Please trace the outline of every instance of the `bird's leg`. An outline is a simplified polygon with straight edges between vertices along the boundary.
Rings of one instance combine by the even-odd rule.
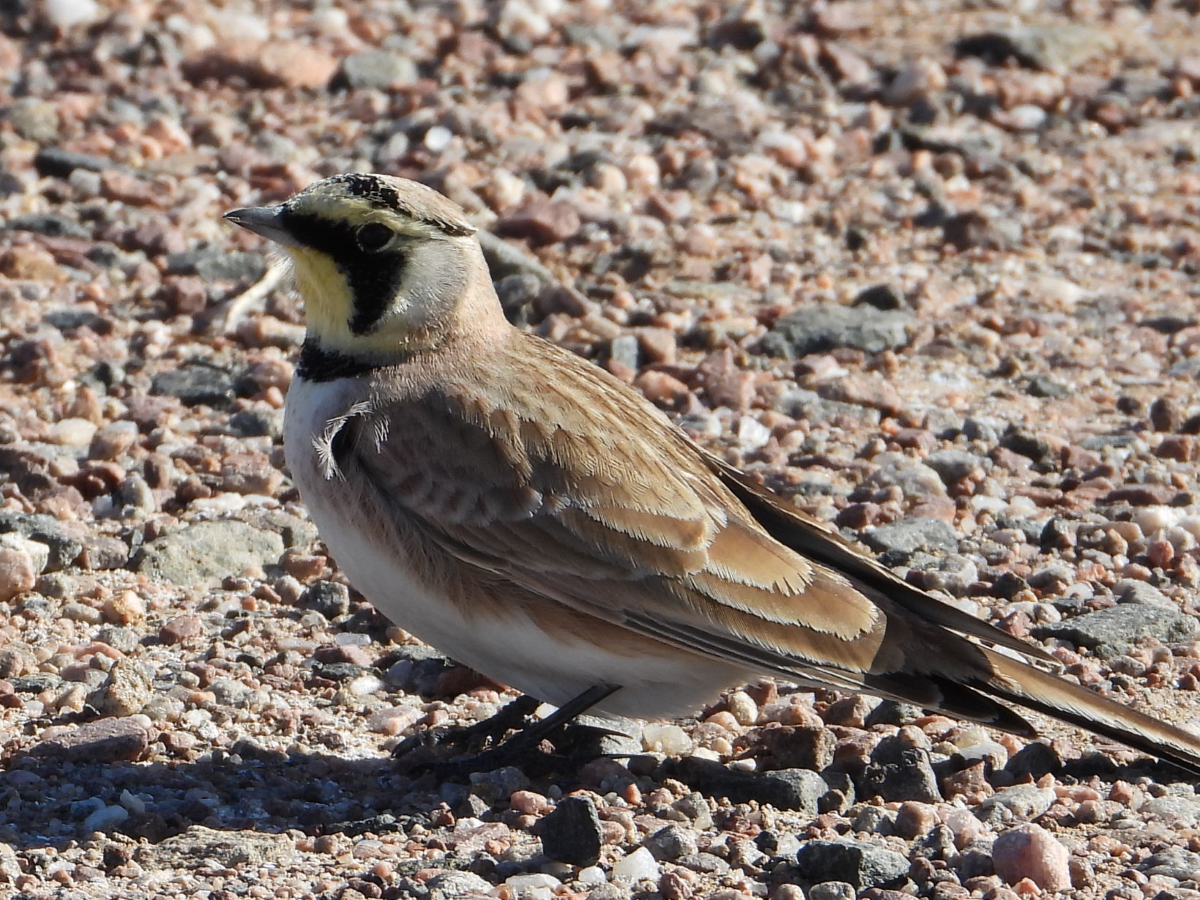
[[[525,695],[512,702],[493,717],[459,731],[454,736],[454,744],[463,743],[459,738],[461,733],[484,734],[496,741],[514,727],[519,729],[511,738],[480,753],[448,763],[417,762],[410,768],[432,771],[440,777],[449,778],[480,771],[490,771],[507,765],[518,764],[539,753],[539,745],[584,712],[617,690],[617,686],[602,684],[590,687],[544,718],[530,723],[527,718],[541,703]],[[414,749],[430,747],[426,734],[414,735],[399,744],[393,754],[397,758],[408,756]],[[503,720],[493,725],[496,719]]]

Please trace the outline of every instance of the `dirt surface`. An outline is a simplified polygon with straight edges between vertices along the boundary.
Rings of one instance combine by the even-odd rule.
[[[513,696],[419,644],[345,586],[282,468],[281,408],[303,332],[303,310],[258,239],[219,221],[228,208],[276,201],[330,173],[371,170],[415,177],[447,193],[480,227],[510,317],[633,382],[702,442],[869,546],[910,580],[1052,650],[1069,676],[1188,727],[1200,718],[1196,590],[1200,577],[1200,315],[1196,307],[1200,244],[1200,58],[1195,1],[712,3],[536,0],[269,4],[36,0],[0,10],[0,897],[360,897],[825,898],[1200,897],[1200,802],[1193,778],[1060,726],[1037,745],[876,700],[758,685],[724,696],[695,718],[606,737],[616,757],[549,768],[538,761],[441,781],[394,765],[388,752],[408,734],[482,719]]]

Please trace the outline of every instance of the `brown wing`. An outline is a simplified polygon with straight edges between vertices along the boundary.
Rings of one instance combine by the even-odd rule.
[[[595,367],[545,342],[516,334],[511,358],[488,362],[517,372],[536,353],[535,371],[555,371],[555,382],[459,383],[451,376],[418,396],[386,403],[375,401],[372,412],[349,418],[337,439],[338,465],[353,467],[444,551],[535,594],[673,645],[811,684],[858,688],[1028,733],[1029,727],[1009,710],[962,686],[986,678],[992,671],[979,647],[944,631],[935,618],[921,619],[865,583],[812,560],[771,536],[697,450],[651,405]]]

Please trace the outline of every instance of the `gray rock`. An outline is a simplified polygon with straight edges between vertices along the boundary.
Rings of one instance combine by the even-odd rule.
[[[1116,583],[1111,590],[1120,603],[1132,603],[1163,607],[1175,608],[1175,604],[1160,590],[1146,582],[1133,579],[1124,579]]]
[[[865,305],[851,308],[838,305],[825,305],[789,314],[778,320],[761,342],[760,349],[769,355],[796,358],[812,353],[824,352],[841,347],[848,347],[874,353],[906,346],[910,339],[908,329],[913,320],[912,312],[899,310],[881,310]]]
[[[153,695],[152,678],[143,663],[132,658],[126,657],[117,660],[109,671],[105,680],[88,698],[88,703],[103,715],[112,716],[127,716],[139,713]]]
[[[615,361],[635,371],[638,369],[640,357],[640,345],[636,335],[620,335],[610,341],[610,358]]]
[[[731,769],[715,761],[693,757],[685,757],[675,762],[671,769],[671,775],[706,795],[727,798],[734,802],[758,801],[781,810],[797,810],[806,815],[817,815],[822,797],[828,792],[828,786],[818,773],[803,769],[783,769],[759,773],[744,772]]]
[[[967,593],[970,586],[977,582],[979,577],[978,569],[974,562],[967,557],[952,554],[944,557],[934,558],[924,562],[919,566],[913,565],[920,573],[920,587],[925,590],[941,590],[958,597]]]
[[[1079,647],[1089,648],[1097,658],[1106,660],[1127,654],[1145,637],[1153,637],[1166,645],[1193,638],[1198,628],[1195,619],[1173,608],[1139,603],[1123,603],[1106,609],[1072,618],[1061,622],[1039,625],[1032,631],[1036,638],[1053,637],[1069,641]]]
[[[190,871],[201,866],[218,866],[229,869],[243,864],[251,869],[291,859],[295,853],[294,840],[285,834],[273,834],[248,831],[221,831],[194,824],[184,832],[167,838],[156,845],[144,845],[136,850],[136,859],[143,867],[161,870],[176,869]]]
[[[866,798],[878,796],[887,801],[899,801],[914,800],[929,803],[938,803],[942,801],[938,780],[930,762],[927,752],[894,736],[882,739],[872,753],[871,761],[855,782],[859,796]]]
[[[44,514],[28,514],[10,510],[0,511],[0,533],[15,532],[26,538],[46,545],[50,549],[44,572],[56,572],[74,563],[83,549],[83,543],[64,532],[62,524],[52,516]]]
[[[976,475],[984,471],[984,461],[976,455],[960,450],[947,449],[934,452],[928,455],[923,461],[924,465],[933,469],[947,486],[951,485],[969,476]]]
[[[185,275],[196,275],[206,282],[221,280],[258,281],[265,272],[266,263],[262,254],[246,252],[231,252],[226,248],[210,248],[169,254],[166,261],[168,274]]]
[[[204,362],[193,361],[185,363],[178,368],[160,373],[153,378],[151,389],[152,394],[174,396],[186,405],[207,404],[211,406],[224,406],[233,399],[235,379],[227,370]]]
[[[350,598],[349,589],[342,583],[330,581],[322,581],[309,586],[300,597],[301,604],[318,612],[326,618],[332,620],[348,613],[350,606]]]
[[[908,554],[921,550],[952,552],[958,549],[958,537],[952,526],[941,520],[922,517],[913,517],[873,528],[861,534],[861,540],[875,551]]]
[[[903,855],[870,843],[848,840],[829,841],[815,840],[803,844],[797,855],[797,863],[811,884],[835,881],[845,882],[860,890],[873,887],[886,888],[899,887],[907,881],[909,862]]]
[[[697,837],[693,830],[677,824],[673,824],[662,828],[646,836],[642,843],[658,861],[674,861],[681,857],[698,852]]]
[[[1055,801],[1056,795],[1052,789],[1038,787],[1034,784],[1024,784],[1002,789],[980,805],[977,815],[984,816],[991,807],[1001,806],[1011,811],[1014,816],[1023,819],[1034,819],[1046,812]]]
[[[863,807],[854,819],[852,827],[855,832],[864,832],[881,836],[887,836],[895,833],[896,812],[884,808],[880,806],[870,805]]]
[[[807,893],[808,900],[855,900],[857,892],[854,886],[849,883],[841,881],[827,881],[813,885]]]
[[[998,442],[1000,435],[999,431],[994,423],[975,418],[968,418],[964,420],[962,429],[963,435],[967,440],[977,440],[986,444]]]
[[[880,467],[863,482],[866,486],[881,488],[896,486],[900,488],[907,497],[919,499],[945,496],[946,492],[943,480],[930,466],[915,461],[900,453],[888,453],[878,456],[875,461]]]
[[[593,802],[588,797],[566,797],[559,801],[558,805],[539,822],[539,830],[545,855],[556,860],[578,866],[590,866],[597,862],[603,842],[600,821]]]
[[[264,567],[276,563],[284,548],[283,539],[276,533],[257,529],[247,523],[236,521],[211,521],[196,523],[178,531],[163,535],[141,548],[133,562],[133,569],[154,579],[182,586],[219,587],[225,577],[249,567]]]
[[[16,132],[23,138],[38,143],[53,143],[58,136],[60,124],[60,117],[54,104],[36,97],[24,97],[13,102],[6,112],[6,117]]]
[[[1148,877],[1163,876],[1182,880],[1194,880],[1200,872],[1200,853],[1187,850],[1181,847],[1168,847],[1162,851],[1153,854],[1135,866]]]
[[[56,147],[45,147],[38,151],[33,162],[38,174],[44,177],[66,178],[76,169],[99,172],[109,169],[122,168],[109,158],[95,155],[62,150]]]
[[[385,50],[373,50],[350,55],[343,60],[339,80],[350,88],[367,88],[386,90],[394,85],[412,83],[420,77],[416,63],[407,56]]]
[[[68,763],[83,764],[101,764],[124,760],[136,760],[142,757],[150,745],[150,732],[135,719],[110,717],[83,724],[69,731],[41,741],[29,748],[32,756]]]
[[[1001,64],[1010,57],[1026,67],[1056,71],[1066,71],[1074,68],[1089,59],[1110,49],[1113,45],[1111,36],[1101,29],[1085,25],[1069,25],[1057,24],[1053,26],[1024,26],[986,31],[965,36],[956,43],[956,51],[961,56],[976,56],[994,64]]]
[[[90,238],[90,232],[76,221],[53,213],[30,213],[25,215],[15,216],[7,222],[7,229],[32,232],[54,237]]]

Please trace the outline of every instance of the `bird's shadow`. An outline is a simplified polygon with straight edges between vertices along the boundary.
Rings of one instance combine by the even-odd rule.
[[[409,830],[414,825],[434,827],[471,795],[473,815],[488,819],[504,813],[509,795],[501,784],[439,782],[430,775],[413,778],[399,771],[391,757],[344,758],[333,754],[274,751],[242,739],[226,750],[179,762],[89,762],[22,756],[10,759],[0,773],[0,840],[18,850],[58,847],[87,836],[83,822],[99,808],[121,806],[129,815],[108,827],[110,831],[155,844],[196,824],[223,831],[281,832],[297,828],[310,835],[381,833]],[[1056,773],[1068,782],[1084,782],[1095,776],[1108,783],[1148,777],[1158,783],[1195,779],[1173,765],[1143,759],[1121,766],[1103,757],[1091,756],[1065,763]],[[577,773],[535,777],[530,788],[545,791],[553,783],[568,789],[576,786]],[[677,778],[686,770],[668,759],[665,769]],[[700,783],[692,786],[707,795],[713,786]]]
[[[0,840],[18,850],[61,846],[87,836],[84,823],[88,816],[105,807],[121,807],[129,814],[103,829],[156,843],[198,824],[218,830],[276,832],[296,827],[311,835],[407,829],[417,823],[429,825],[433,810],[462,798],[465,787],[446,788],[429,778],[413,779],[399,773],[389,756],[347,759],[332,754],[272,752],[242,740],[225,751],[182,762],[73,762],[29,756],[12,759],[0,773]]]

